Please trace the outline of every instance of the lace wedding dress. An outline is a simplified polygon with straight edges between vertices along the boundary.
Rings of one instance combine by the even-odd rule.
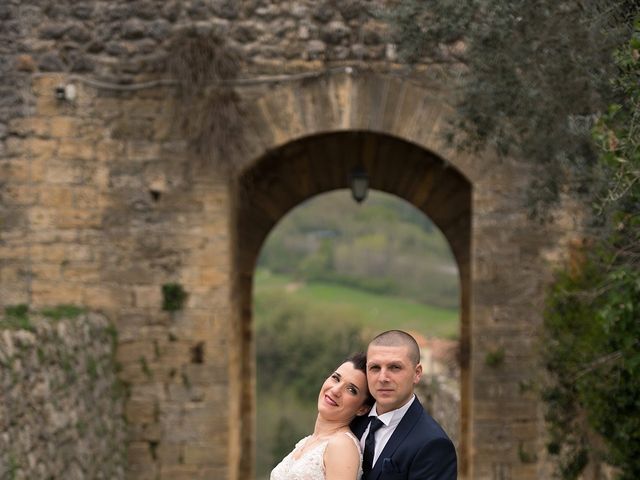
[[[305,452],[298,459],[294,458],[297,452],[302,449],[305,443],[310,437],[309,435],[298,442],[295,447],[272,471],[270,476],[270,480],[325,480],[325,474],[323,460],[324,453],[329,439],[319,443]],[[350,432],[344,432],[356,443],[358,450],[360,449],[359,442]],[[362,475],[362,456],[360,456],[360,465],[358,471],[357,479],[360,479]]]

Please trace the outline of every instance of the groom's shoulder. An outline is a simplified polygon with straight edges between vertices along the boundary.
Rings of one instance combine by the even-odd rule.
[[[416,427],[413,432],[421,436],[426,437],[429,439],[436,439],[441,438],[450,441],[449,437],[445,431],[437,421],[430,415],[428,411],[421,406],[421,411],[418,419],[416,419]]]

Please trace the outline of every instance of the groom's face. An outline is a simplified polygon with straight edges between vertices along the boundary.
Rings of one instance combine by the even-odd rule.
[[[388,346],[370,345],[367,352],[367,380],[370,391],[376,401],[376,409],[378,415],[397,409],[406,404],[413,395],[414,387],[419,381],[422,371],[421,364],[414,365],[409,356],[409,348],[404,346]]]

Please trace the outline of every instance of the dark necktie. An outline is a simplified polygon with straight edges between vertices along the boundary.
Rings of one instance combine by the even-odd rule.
[[[372,468],[375,450],[375,432],[385,424],[376,417],[372,416],[371,418],[368,435],[365,441],[365,446],[363,456],[363,471],[364,475],[368,474]]]

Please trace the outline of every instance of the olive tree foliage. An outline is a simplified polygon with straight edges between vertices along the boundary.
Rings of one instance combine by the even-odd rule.
[[[594,200],[595,212],[605,234],[594,241],[577,267],[561,273],[550,291],[545,319],[545,361],[552,380],[543,391],[550,429],[549,451],[560,456],[559,468],[562,478],[576,479],[589,461],[595,458],[619,467],[618,479],[629,480],[640,478],[640,21],[636,22],[633,38],[615,53],[618,74],[612,81],[613,88],[619,93],[619,103],[614,103],[598,120],[592,134],[600,152],[598,168],[610,179],[607,185]],[[600,441],[593,439],[593,431],[604,441],[604,447],[594,448]]]
[[[595,117],[615,98],[609,79],[616,74],[611,52],[629,35],[629,21],[635,2],[620,0],[470,0],[462,2],[451,0],[402,0],[392,4],[386,13],[392,24],[401,59],[412,64],[445,64],[457,93],[454,106],[458,114],[453,120],[447,136],[456,146],[469,150],[492,148],[500,154],[517,157],[539,168],[540,180],[530,191],[536,193],[531,206],[543,206],[568,188],[581,190],[595,182],[597,155],[590,133]]]
[[[402,55],[410,62],[449,64],[456,87],[455,106],[458,117],[451,122],[450,139],[462,149],[494,148],[500,155],[512,155],[537,167],[540,184],[532,188],[538,207],[564,193],[580,195],[593,212],[590,234],[577,261],[559,273],[548,294],[543,337],[543,357],[549,377],[540,390],[547,407],[550,453],[558,458],[556,476],[566,480],[579,478],[588,464],[610,463],[620,480],[640,479],[640,257],[640,21],[640,4],[636,1],[608,0],[543,0],[532,2],[521,0],[471,0],[467,2],[403,0],[390,11]]]

